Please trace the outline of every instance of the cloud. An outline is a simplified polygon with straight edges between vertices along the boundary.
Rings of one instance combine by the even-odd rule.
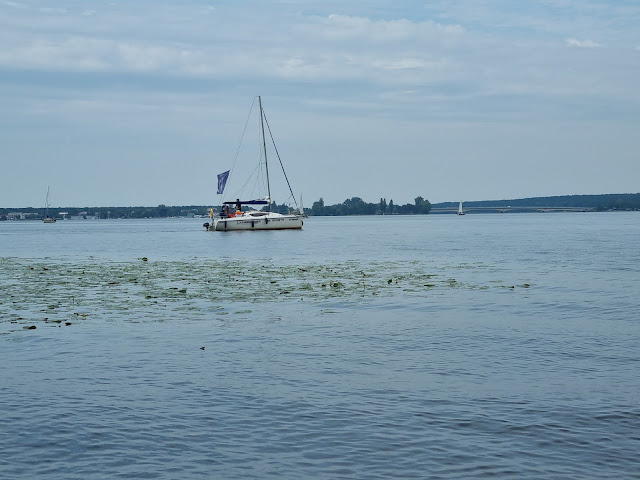
[[[589,40],[579,40],[574,38],[570,38],[566,40],[566,44],[568,47],[583,48],[599,48],[603,46],[595,41]]]
[[[391,42],[417,40],[428,38],[434,40],[453,35],[460,35],[464,33],[464,29],[459,25],[454,24],[450,25],[437,23],[433,21],[415,22],[406,19],[390,20],[373,20],[369,18],[332,14],[317,23],[316,28],[321,29],[322,34],[328,39],[364,39],[368,42]]]
[[[312,11],[300,10],[295,1],[276,9],[259,2],[252,3],[252,15],[246,15],[250,6],[233,4],[213,7],[199,2],[180,4],[144,0],[128,3],[69,1],[65,10],[51,9],[38,0],[17,8],[0,0],[0,68],[10,72],[30,71],[30,78],[70,74],[95,78],[118,77],[118,88],[131,90],[143,77],[149,90],[207,82],[211,89],[233,86],[255,90],[257,84],[316,96],[319,101],[329,96],[346,105],[373,102],[395,110],[394,101],[413,105],[418,100],[434,111],[434,98],[444,106],[473,110],[482,105],[483,114],[515,110],[490,101],[508,102],[545,98],[569,94],[587,94],[628,91],[614,72],[630,61],[620,49],[578,58],[556,48],[568,30],[573,36],[565,41],[566,47],[595,49],[603,46],[584,35],[583,31],[613,47],[621,43],[605,33],[609,23],[598,13],[571,24],[582,3],[571,0],[557,0],[544,7],[515,7],[499,0],[468,8],[466,1],[434,2],[427,8],[417,10],[391,5],[383,7],[358,6],[342,7],[340,2],[318,2]],[[593,63],[607,61],[613,68],[596,70]],[[634,17],[633,12],[625,12],[618,22]],[[633,31],[623,28],[615,34],[629,36]],[[607,77],[618,78],[615,90]],[[572,61],[570,71],[560,68]]]
[[[142,11],[145,1],[128,7],[118,6],[72,4],[67,11],[48,8],[33,8],[27,13],[9,15],[7,3],[4,9],[8,19],[0,23],[0,42],[4,47],[0,53],[0,68],[15,70],[25,69],[58,72],[146,73],[167,76],[187,76],[217,78],[260,76],[290,80],[295,79],[321,81],[348,78],[392,80],[398,72],[424,70],[432,65],[442,65],[442,50],[470,47],[474,42],[459,25],[438,23],[430,20],[419,22],[404,19],[376,20],[362,16],[336,14],[312,15],[289,11],[277,15],[266,8],[262,15],[245,17],[242,9],[186,5],[178,8],[162,2],[146,13]]]

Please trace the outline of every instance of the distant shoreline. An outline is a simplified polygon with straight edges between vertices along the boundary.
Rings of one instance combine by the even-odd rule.
[[[580,212],[633,211],[640,211],[640,193],[630,194],[568,195],[564,196],[538,197],[504,200],[472,201],[463,201],[464,213],[475,213]],[[185,217],[208,217],[210,207],[218,211],[221,206],[201,205],[173,206],[159,205],[155,207],[136,206],[132,207],[69,207],[49,208],[49,214],[57,218],[83,219],[154,218]],[[44,215],[44,208],[24,207],[20,208],[0,208],[0,220],[41,220]],[[357,211],[349,213],[348,206],[356,199],[368,207],[366,215],[382,214],[403,215],[402,211],[381,211],[377,203],[367,203],[356,197],[339,204],[325,207],[329,211],[335,211],[337,206],[346,207],[338,210],[347,213],[324,215],[316,211],[315,216],[337,216],[358,215]],[[415,214],[448,214],[457,212],[459,201],[430,204],[429,208]],[[314,207],[304,209],[310,215],[314,215]]]

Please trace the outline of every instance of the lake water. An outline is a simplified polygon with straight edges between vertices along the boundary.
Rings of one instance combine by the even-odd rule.
[[[506,478],[530,479],[640,478],[640,214],[618,213],[452,215],[308,218],[302,231],[258,232],[204,232],[201,219],[28,222],[0,222],[0,479],[92,479],[109,478],[199,479]]]

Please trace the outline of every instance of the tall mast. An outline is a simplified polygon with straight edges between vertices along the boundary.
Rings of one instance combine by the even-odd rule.
[[[265,162],[265,167],[267,180],[268,198],[268,211],[272,210],[271,209],[271,202],[270,187],[268,166],[267,157],[266,142],[264,128],[264,115],[261,100],[261,96],[258,96],[261,122],[261,129],[263,142],[263,146]]]

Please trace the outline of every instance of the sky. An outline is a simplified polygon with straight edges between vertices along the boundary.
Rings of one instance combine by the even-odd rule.
[[[254,97],[260,95],[281,158],[296,196],[302,195],[306,207],[320,198],[332,205],[357,196],[368,202],[412,203],[418,195],[434,203],[580,194],[640,193],[640,3],[636,0],[437,0],[181,1],[143,0],[90,1],[0,0],[0,207],[43,207],[48,186],[52,207],[190,205],[219,205],[216,175],[232,167]],[[288,192],[273,191],[272,199],[280,204]],[[235,167],[229,180],[243,176]]]

